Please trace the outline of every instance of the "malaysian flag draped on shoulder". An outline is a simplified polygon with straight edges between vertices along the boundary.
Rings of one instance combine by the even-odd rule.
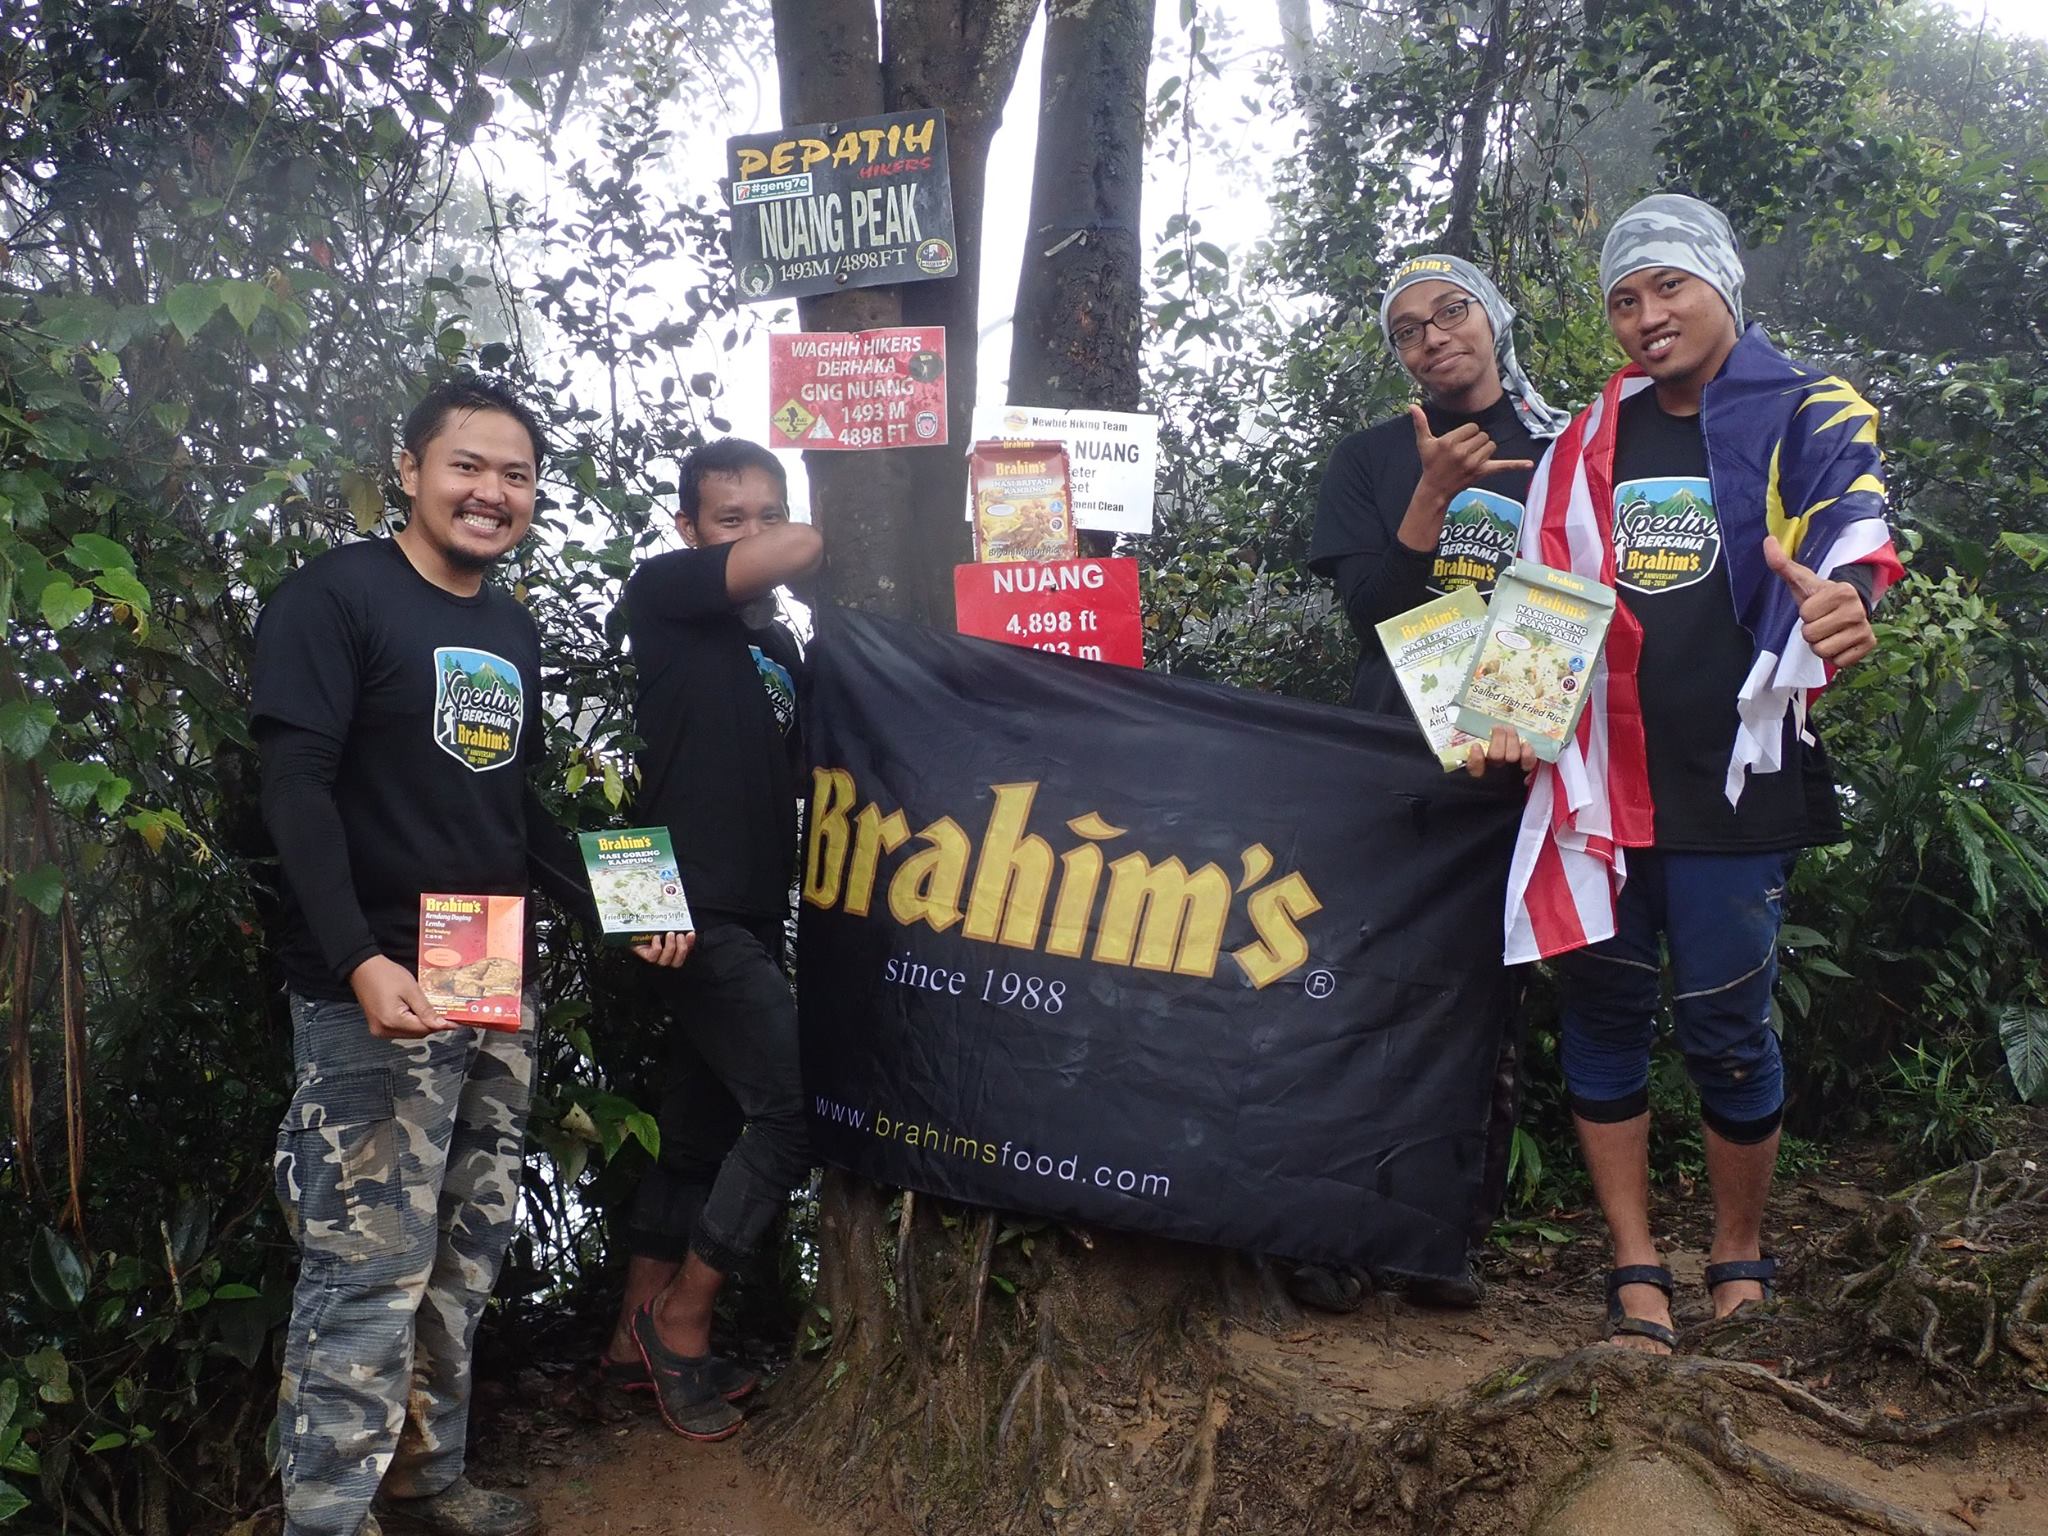
[[[1738,804],[1749,773],[1781,770],[1784,719],[1789,710],[1803,732],[1807,705],[1833,675],[1802,637],[1796,596],[1764,563],[1763,540],[1775,535],[1790,556],[1825,578],[1856,562],[1874,567],[1873,600],[1902,574],[1887,524],[1876,410],[1845,381],[1793,363],[1753,324],[1703,394],[1702,425],[1733,608],[1754,641],[1753,662],[1736,702],[1739,721],[1725,787],[1731,804]],[[1505,958],[1509,964],[1544,958],[1612,937],[1616,894],[1626,874],[1625,849],[1652,844],[1653,811],[1637,682],[1642,630],[1624,603],[1619,604],[1574,737],[1554,765],[1539,765],[1531,785],[1508,885]],[[1550,449],[1536,472],[1522,528],[1521,556],[1615,586],[1612,527],[1615,433],[1621,402],[1653,382],[1632,365],[1616,374]]]

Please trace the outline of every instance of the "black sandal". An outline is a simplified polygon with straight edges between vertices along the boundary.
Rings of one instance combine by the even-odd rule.
[[[1778,1266],[1774,1255],[1764,1255],[1757,1259],[1725,1261],[1706,1265],[1703,1279],[1710,1295],[1720,1284],[1743,1280],[1752,1280],[1760,1283],[1764,1294],[1760,1301],[1756,1298],[1746,1298],[1716,1321],[1722,1321],[1735,1316],[1750,1306],[1768,1304],[1775,1300],[1775,1279]]]
[[[633,1314],[629,1327],[655,1389],[655,1399],[663,1419],[674,1432],[688,1439],[707,1442],[722,1440],[737,1432],[743,1422],[741,1413],[725,1398],[716,1356],[686,1357],[666,1347],[660,1339],[650,1303]]]
[[[593,1368],[592,1377],[596,1386],[603,1392],[652,1393],[656,1388],[644,1361],[637,1355],[629,1361],[614,1360],[607,1355],[600,1355]]]
[[[1639,1336],[1660,1344],[1674,1353],[1678,1350],[1678,1336],[1674,1328],[1653,1320],[1631,1316],[1625,1313],[1618,1292],[1624,1285],[1649,1284],[1658,1287],[1669,1299],[1675,1291],[1674,1277],[1669,1269],[1660,1265],[1626,1265],[1609,1270],[1606,1279],[1607,1320],[1604,1338],[1611,1341],[1620,1335]]]

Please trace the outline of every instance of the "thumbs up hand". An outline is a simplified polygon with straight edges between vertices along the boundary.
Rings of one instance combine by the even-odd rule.
[[[1824,579],[1786,553],[1776,537],[1767,537],[1762,547],[1766,564],[1787,586],[1798,601],[1804,639],[1820,659],[1838,668],[1851,665],[1873,652],[1877,641],[1858,589],[1846,582]]]

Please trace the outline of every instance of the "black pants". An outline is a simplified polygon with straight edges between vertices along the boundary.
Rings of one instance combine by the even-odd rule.
[[[627,1235],[628,1251],[634,1256],[679,1261],[691,1251],[723,1274],[739,1268],[758,1246],[811,1164],[801,1089],[795,1004],[782,966],[783,934],[780,922],[734,920],[701,914],[695,950],[680,970],[658,972],[657,991],[668,1012],[669,1063],[659,1116],[660,1154],[635,1195]]]

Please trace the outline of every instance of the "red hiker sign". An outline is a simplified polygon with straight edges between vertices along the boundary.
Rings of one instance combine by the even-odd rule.
[[[1128,558],[1080,559],[1037,562],[995,562],[958,565],[955,574],[957,629],[962,634],[1059,654],[1137,668],[1144,664],[1137,560]]]
[[[770,335],[770,447],[821,450],[873,450],[911,446],[944,446],[948,441],[945,336],[944,327],[906,327],[847,333],[799,333]]]

